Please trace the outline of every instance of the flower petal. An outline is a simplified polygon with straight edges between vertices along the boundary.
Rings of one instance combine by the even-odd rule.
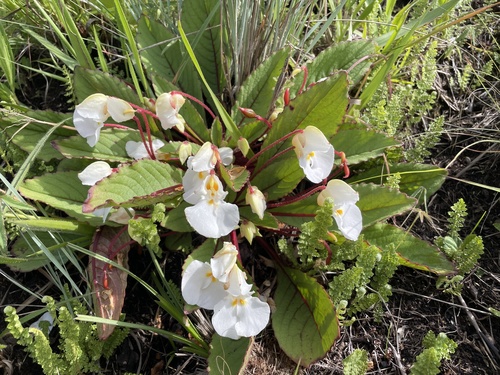
[[[190,225],[200,234],[208,238],[219,238],[230,233],[234,229],[237,227],[240,218],[239,213],[238,206],[226,202],[210,203],[206,200],[202,200],[193,206],[185,209],[186,218]]]
[[[216,332],[221,336],[230,338],[236,340],[240,338],[236,331],[236,324],[238,323],[237,310],[233,304],[234,297],[230,296],[225,298],[218,303],[214,307],[214,314],[212,318],[212,323]]]
[[[114,97],[108,97],[107,102],[107,110],[110,115],[113,119],[115,121],[120,123],[125,121],[130,120],[135,116],[135,112],[131,105],[126,101],[122,99]]]
[[[334,212],[333,217],[338,225],[339,229],[344,237],[350,240],[356,241],[361,233],[362,227],[362,215],[360,209],[354,204],[348,204],[341,207],[335,208],[334,206]]]
[[[237,264],[234,264],[228,276],[227,281],[225,285],[226,292],[234,296],[246,295],[250,293],[252,289],[252,285],[247,283],[246,278],[246,274],[241,270],[239,268]]]
[[[195,156],[188,158],[187,163],[188,168],[193,170],[197,172],[208,171],[214,168],[216,163],[216,158],[214,154],[213,145],[209,142],[205,142],[202,146],[198,151]]]
[[[137,160],[145,158],[150,158],[149,154],[147,153],[146,148],[143,142],[128,141],[125,146],[127,154],[131,157]],[[156,151],[164,146],[164,142],[158,139],[154,139],[152,142],[153,149],[153,153],[156,153]]]
[[[96,162],[92,163],[86,167],[83,171],[78,174],[78,177],[81,181],[83,185],[93,186],[99,181],[104,178],[112,174],[113,170],[107,162],[101,161]]]
[[[185,102],[185,98],[178,94],[171,95],[170,93],[162,93],[158,98],[156,102],[156,113],[161,123],[162,129],[169,129],[175,126],[179,127],[179,130],[183,131],[184,125],[182,121],[178,115],[179,110]]]
[[[229,274],[235,266],[238,254],[236,247],[230,242],[224,242],[223,247],[211,258],[210,263],[214,277],[220,281],[226,283]]]
[[[224,284],[213,277],[210,265],[194,259],[187,267],[183,274],[181,285],[181,289],[184,300],[189,304],[198,306],[207,309],[213,309],[215,305],[225,298],[227,293],[224,289]]]
[[[206,194],[206,190],[204,189],[205,181],[209,175],[209,172],[196,172],[190,169],[188,169],[184,175],[182,181],[183,186],[184,190],[183,199],[187,202],[191,204],[195,204],[202,200],[205,194]]]
[[[335,179],[328,182],[327,186],[318,196],[317,201],[319,205],[323,205],[324,200],[328,197],[333,198],[335,206],[339,205],[352,204],[356,203],[359,199],[359,194],[350,186],[342,180]]]
[[[259,333],[266,327],[269,321],[270,313],[270,306],[256,297],[246,297],[244,306],[239,306],[238,316],[238,321],[235,326],[236,332],[239,336],[246,337],[256,336]]]

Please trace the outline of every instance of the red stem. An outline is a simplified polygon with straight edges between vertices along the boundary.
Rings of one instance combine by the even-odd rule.
[[[203,107],[212,117],[214,119],[217,117],[206,104],[202,102],[198,99],[186,93],[178,91],[171,91],[170,93],[171,95],[178,94],[187,98],[193,101],[194,101]]]
[[[293,131],[273,142],[256,153],[253,157],[248,160],[245,166],[246,167],[248,168],[253,162],[265,152],[269,150],[274,147],[281,142],[282,142],[294,135],[303,132],[303,129],[297,129]]]
[[[306,66],[304,66],[301,68],[304,72],[304,76],[302,84],[297,94],[298,95],[300,95],[303,91],[305,87],[307,81],[308,75],[308,70]]]
[[[284,206],[304,199],[314,194],[318,191],[322,191],[327,187],[324,185],[319,185],[321,186],[317,186],[310,188],[311,189],[305,191],[300,194],[286,200],[274,203],[267,204],[267,209],[272,208]]]

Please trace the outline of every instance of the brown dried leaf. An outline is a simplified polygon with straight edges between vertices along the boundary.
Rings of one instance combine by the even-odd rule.
[[[91,276],[93,291],[95,312],[97,316],[108,319],[119,320],[125,297],[125,291],[127,284],[127,273],[105,262],[92,257],[89,261],[89,272]],[[114,261],[128,270],[128,253],[130,249],[129,244],[131,240],[125,227],[114,227],[102,226],[94,235],[92,249],[95,253]],[[97,326],[99,339],[103,340],[107,339],[112,333],[115,326],[107,324],[98,324]]]

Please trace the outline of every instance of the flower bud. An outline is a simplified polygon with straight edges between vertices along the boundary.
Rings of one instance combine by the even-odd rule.
[[[238,147],[241,151],[243,155],[245,157],[250,149],[250,147],[248,141],[246,138],[240,137],[238,141],[237,142]]]
[[[239,109],[245,117],[250,118],[256,118],[257,116],[253,109],[247,108],[242,108],[240,107]]]
[[[246,203],[250,205],[253,213],[257,214],[260,219],[262,220],[264,216],[264,212],[266,208],[266,203],[264,195],[257,187],[253,186],[249,186],[247,190],[246,197]]]
[[[183,141],[179,147],[178,152],[179,159],[182,165],[183,164],[184,164],[188,157],[191,156],[192,152],[192,146],[190,142],[186,141]]]
[[[250,244],[252,243],[254,237],[260,237],[261,235],[258,229],[253,222],[244,220],[240,226],[240,232],[243,237],[245,237]]]

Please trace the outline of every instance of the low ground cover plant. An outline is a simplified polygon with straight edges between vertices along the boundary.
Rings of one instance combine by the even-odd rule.
[[[389,73],[397,74],[406,50],[427,42],[430,35],[451,25],[447,17],[458,1],[443,2],[420,13],[411,13],[411,4],[401,9],[386,28],[365,31],[369,38],[344,38],[346,30],[337,29],[336,42],[309,61],[302,61],[286,42],[274,48],[241,74],[246,56],[236,50],[245,32],[230,25],[231,15],[237,12],[229,2],[206,0],[200,9],[191,1],[183,1],[178,24],[169,25],[144,9],[132,29],[118,0],[111,7],[128,52],[124,76],[107,70],[102,48],[97,48],[98,65],[87,50],[68,50],[55,56],[70,66],[70,89],[76,104],[71,111],[28,110],[9,103],[0,124],[10,143],[28,155],[10,181],[3,176],[2,214],[12,242],[8,245],[4,229],[1,262],[24,271],[53,266],[73,288],[65,294],[83,299],[88,312],[81,305],[72,311],[79,324],[93,323],[99,340],[109,340],[117,326],[144,328],[121,317],[128,280],[133,277],[182,328],[182,333],[150,328],[176,343],[178,350],[207,358],[210,373],[240,373],[245,368],[255,337],[264,332],[274,335],[283,352],[298,365],[307,367],[327,354],[339,337],[340,329],[353,323],[359,311],[379,311],[392,294],[391,279],[398,267],[408,267],[436,274],[449,289],[459,293],[457,285],[483,252],[481,237],[471,234],[463,240],[459,237],[460,219],[450,218],[450,234],[430,244],[388,219],[417,210],[443,185],[447,170],[422,162],[426,155],[409,154],[391,127],[373,124],[389,86],[384,83]],[[425,350],[414,371],[424,367],[431,356],[434,368],[455,349],[447,337],[428,333]],[[129,271],[129,251],[146,251],[154,268],[154,286]],[[186,258],[178,285],[159,265],[167,250],[181,252]],[[359,353],[346,362],[345,367],[366,371],[366,357]],[[76,285],[66,267],[75,267],[86,284]],[[331,5],[330,25],[346,3]],[[68,34],[72,48],[86,42],[75,34]],[[69,8],[56,12],[70,24]],[[5,311],[11,321],[19,325],[11,308]],[[373,7],[357,6],[373,16]],[[202,328],[208,319],[212,323],[208,332]],[[263,4],[254,11],[269,11]],[[461,202],[452,211],[461,213]],[[436,46],[425,44],[433,54]],[[427,33],[423,39],[415,30]],[[428,25],[436,20],[436,30]],[[428,146],[437,140],[426,139]]]

